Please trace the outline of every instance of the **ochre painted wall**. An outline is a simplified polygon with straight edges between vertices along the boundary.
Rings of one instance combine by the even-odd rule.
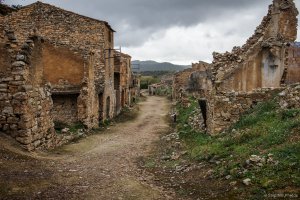
[[[71,52],[67,49],[62,47],[56,48],[46,43],[43,47],[43,55],[44,75],[45,79],[54,85],[59,85],[60,80],[66,80],[69,84],[74,85],[80,85],[84,76],[84,63],[83,59]]]

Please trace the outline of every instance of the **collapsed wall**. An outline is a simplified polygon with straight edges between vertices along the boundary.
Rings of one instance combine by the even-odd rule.
[[[231,53],[227,52],[223,54],[215,53],[213,55],[214,59],[213,64],[213,81],[218,87],[220,91],[250,91],[257,88],[272,87],[280,87],[281,84],[287,82],[283,79],[289,66],[287,60],[289,46],[296,40],[297,34],[297,18],[298,12],[293,1],[294,0],[274,0],[272,5],[269,8],[268,14],[264,18],[261,24],[257,28],[253,36],[248,39],[246,44],[241,47],[234,47]]]
[[[282,108],[300,108],[300,85],[296,85],[294,86],[290,86],[286,88],[266,89],[262,89],[255,91],[251,93],[240,93],[236,92],[228,93],[224,93],[216,96],[214,100],[209,102],[214,104],[209,106],[214,110],[209,113],[214,115],[208,116],[209,124],[209,129],[211,134],[216,134],[228,129],[231,125],[235,123],[240,119],[241,115],[245,113],[255,105],[275,98]]]
[[[39,57],[41,50],[41,38],[34,36],[29,37],[23,44],[18,44],[12,32],[6,30],[6,34],[1,39],[0,45],[1,47],[1,66],[0,80],[1,84],[0,97],[0,111],[1,109],[0,131],[5,133],[14,138],[23,145],[23,147],[29,150],[32,150],[37,147],[43,147],[48,148],[53,145],[55,134],[52,117],[50,113],[52,106],[52,101],[51,97],[50,86],[46,84],[36,88],[36,81],[33,81],[32,74],[37,79],[41,78],[38,74],[38,62],[33,62],[34,57]]]
[[[246,44],[241,47],[234,47],[231,53],[227,52],[223,54],[213,53],[214,59],[211,70],[212,74],[211,78],[213,85],[213,89],[208,93],[204,94],[206,106],[207,117],[208,133],[213,134],[219,133],[230,127],[230,125],[237,121],[242,114],[256,103],[270,99],[273,92],[277,90],[282,90],[285,85],[300,82],[300,65],[298,65],[298,51],[294,42],[297,36],[297,18],[298,12],[292,0],[274,0],[272,5],[270,5],[268,13],[255,31],[254,35],[248,39]]]
[[[190,87],[190,78],[193,73],[198,71],[200,72],[204,72],[208,69],[210,65],[207,63],[201,61],[198,63],[192,63],[192,67],[184,70],[180,72],[175,73],[173,77],[172,94],[172,98],[176,100],[181,98],[181,97],[187,93]]]

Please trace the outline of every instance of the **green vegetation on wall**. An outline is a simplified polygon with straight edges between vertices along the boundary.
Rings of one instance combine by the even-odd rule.
[[[260,196],[274,190],[290,187],[291,189],[300,187],[300,139],[299,135],[300,131],[300,109],[281,109],[276,101],[270,101],[259,104],[254,108],[241,117],[241,119],[226,132],[217,136],[212,136],[194,131],[188,123],[188,119],[192,112],[198,105],[196,100],[191,98],[191,102],[190,107],[184,108],[179,104],[177,105],[178,117],[178,122],[177,129],[181,137],[184,141],[190,157],[196,161],[214,163],[214,168],[215,176],[222,178],[227,177],[233,181],[241,182],[246,179],[250,180],[250,187],[254,196],[256,195]]]

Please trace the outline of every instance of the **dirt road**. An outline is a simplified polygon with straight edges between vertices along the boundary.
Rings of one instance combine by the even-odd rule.
[[[77,143],[67,145],[51,153],[37,154],[32,157],[21,156],[1,151],[0,168],[0,188],[1,199],[95,199],[106,200],[115,199],[119,200],[124,199],[174,199],[172,191],[166,191],[154,185],[151,176],[137,167],[137,161],[140,156],[146,156],[155,146],[155,142],[159,140],[160,135],[168,130],[168,125],[165,119],[168,112],[168,102],[165,98],[157,97],[148,97],[145,102],[140,103],[140,115],[133,121],[123,123],[112,126],[109,130],[93,135],[81,140]]]

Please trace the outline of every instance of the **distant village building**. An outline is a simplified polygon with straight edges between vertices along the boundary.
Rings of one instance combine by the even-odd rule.
[[[47,148],[61,144],[54,130],[56,124],[68,124],[81,123],[88,129],[98,127],[100,121],[112,118],[120,112],[120,104],[126,104],[126,94],[131,83],[130,56],[121,53],[120,64],[116,68],[114,59],[117,55],[114,50],[114,31],[107,22],[94,19],[61,9],[45,3],[38,2],[14,11],[0,9],[0,30],[1,34],[0,41],[0,131],[12,136],[28,150],[32,150],[36,148]]]
[[[193,63],[191,68],[186,69],[182,71],[176,73],[173,78],[173,83],[172,90],[173,88],[172,94],[172,98],[175,100],[177,100],[181,98],[190,88],[190,78],[193,73],[199,71],[206,71],[207,68],[209,68],[209,64],[201,61],[198,63]]]
[[[130,98],[136,98],[140,94],[136,93],[136,91],[139,86],[138,84],[134,84],[133,85],[133,80],[134,76],[131,67],[131,56],[127,55],[128,54],[121,53],[120,56],[115,57],[115,70],[114,79],[116,94],[117,103],[116,106],[116,115],[117,113],[118,115],[123,107],[132,105],[132,99]],[[138,80],[136,80],[137,82],[138,83]]]

